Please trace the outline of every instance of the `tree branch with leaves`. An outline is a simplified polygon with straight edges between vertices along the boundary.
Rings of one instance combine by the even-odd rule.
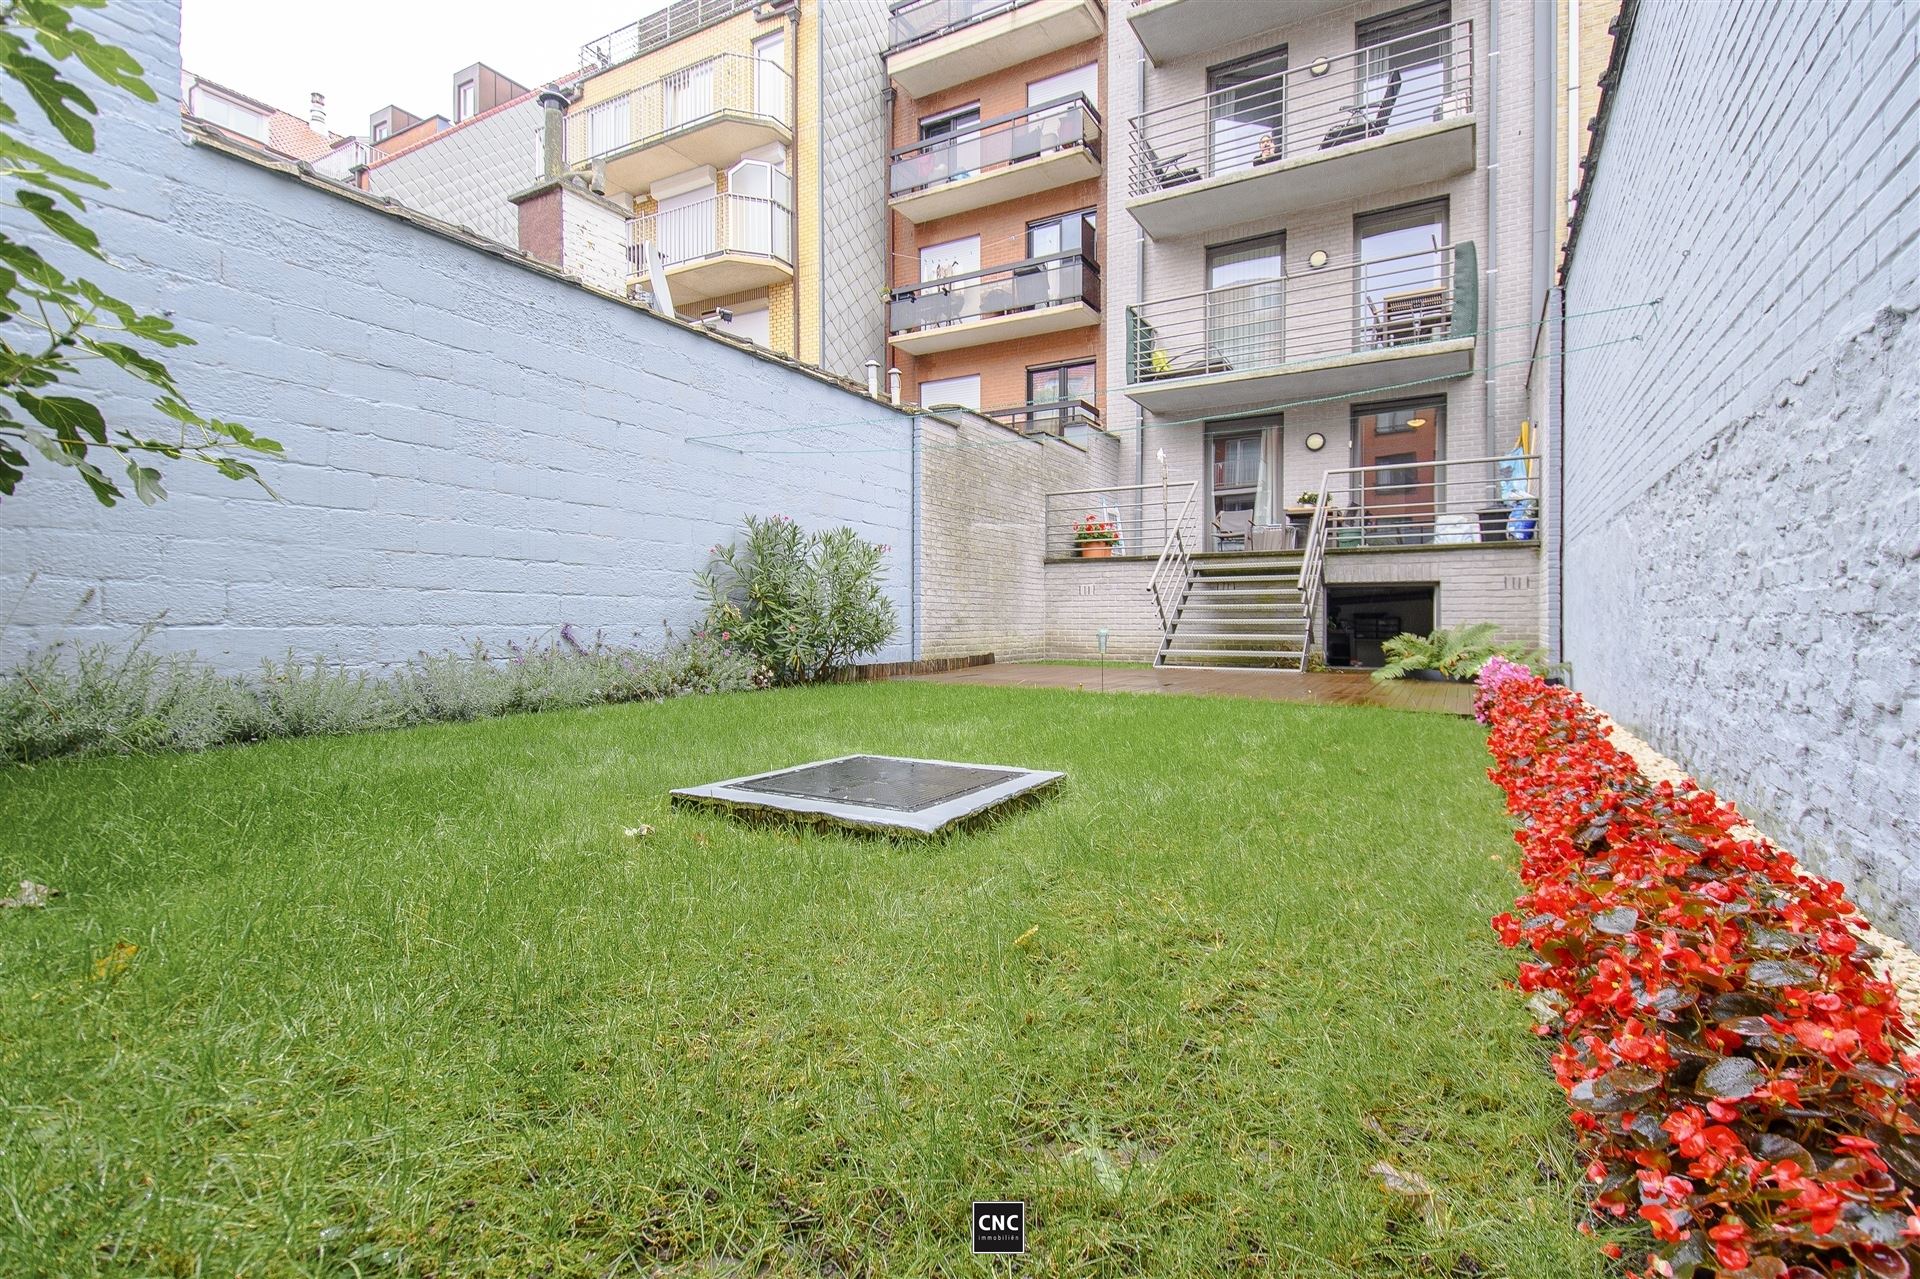
[[[0,229],[0,499],[14,495],[33,456],[75,471],[97,500],[108,507],[124,496],[123,483],[149,505],[166,497],[158,462],[185,460],[204,463],[230,479],[266,484],[243,454],[279,455],[282,446],[237,424],[195,412],[157,352],[193,344],[163,316],[142,313],[84,278],[70,278],[25,240]],[[76,62],[109,87],[150,103],[158,100],[135,58],[74,23],[76,10],[104,8],[105,0],[11,0],[0,7],[0,72],[23,91],[70,147],[92,155],[98,106],[89,94],[62,74],[58,64]],[[0,202],[29,214],[43,231],[101,263],[109,262],[97,235],[80,220],[87,208],[78,188],[107,188],[100,178],[28,144],[18,135],[19,115],[0,99]],[[148,424],[112,422],[94,400],[72,394],[86,364],[113,366],[150,388],[156,420]]]

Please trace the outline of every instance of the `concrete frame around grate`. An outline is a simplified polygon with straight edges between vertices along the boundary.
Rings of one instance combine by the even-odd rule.
[[[1007,805],[1054,787],[1065,777],[1064,772],[1026,769],[1014,766],[874,755],[859,753],[671,791],[674,805],[716,808],[742,816],[779,819],[906,837],[926,837],[941,834],[981,819]],[[970,788],[952,798],[911,809],[872,803],[859,803],[816,796],[785,794],[762,787],[781,778],[856,760],[872,760],[1004,773],[1005,779]]]

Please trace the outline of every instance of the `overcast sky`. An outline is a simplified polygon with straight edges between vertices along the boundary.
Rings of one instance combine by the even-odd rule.
[[[661,0],[325,0],[183,0],[183,51],[184,68],[306,119],[310,92],[325,94],[330,129],[364,136],[370,113],[392,103],[421,116],[451,114],[452,74],[479,61],[531,87],[576,68],[580,46],[666,4]]]

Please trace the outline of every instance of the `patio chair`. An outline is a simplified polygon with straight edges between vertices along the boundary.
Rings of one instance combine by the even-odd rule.
[[[1400,95],[1403,83],[1403,73],[1396,68],[1390,73],[1381,98],[1370,108],[1365,102],[1346,108],[1346,119],[1336,123],[1324,138],[1320,149],[1327,149],[1378,136],[1384,132]]]
[[[1216,549],[1229,549],[1224,543],[1237,542],[1241,549],[1248,549],[1248,542],[1254,526],[1253,513],[1249,511],[1230,511],[1219,513],[1214,519],[1212,525],[1215,536]]]
[[[1197,167],[1183,166],[1179,163],[1186,158],[1184,152],[1163,161],[1146,142],[1142,140],[1140,144],[1141,157],[1149,168],[1155,189],[1162,190],[1200,180],[1202,173]]]
[[[1291,522],[1280,524],[1251,524],[1244,543],[1249,552],[1273,552],[1290,551],[1296,549],[1297,529]]]

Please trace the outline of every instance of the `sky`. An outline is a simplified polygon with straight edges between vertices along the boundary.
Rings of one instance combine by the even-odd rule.
[[[182,52],[185,69],[306,119],[310,92],[324,93],[330,130],[365,136],[370,113],[392,103],[421,116],[452,115],[452,74],[480,61],[530,88],[576,68],[580,46],[663,6],[664,0],[303,0],[183,0]]]

